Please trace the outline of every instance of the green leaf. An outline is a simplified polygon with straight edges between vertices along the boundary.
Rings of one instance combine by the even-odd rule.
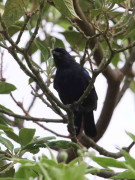
[[[132,168],[135,174],[135,159],[130,156],[126,151],[122,150],[122,154],[124,155],[126,162],[129,166],[128,165],[129,170],[133,171],[132,170]]]
[[[120,3],[126,1],[124,0],[113,0],[114,3]]]
[[[16,178],[17,176],[19,180],[19,177],[24,178],[21,180],[25,179],[23,180],[29,180],[34,178],[35,180],[37,177],[37,173],[33,171],[33,169],[22,166],[21,166],[17,172],[16,173]]]
[[[40,39],[37,39],[34,41],[37,47],[41,52],[41,54],[43,57],[44,61],[45,61],[49,58],[50,54],[50,52],[49,48],[45,46],[44,42],[39,40]]]
[[[7,125],[7,124],[11,125],[11,124],[7,117],[1,113],[0,114],[0,124]],[[0,104],[0,108],[9,112],[14,112],[4,106]],[[18,118],[14,118],[14,119],[17,123],[20,122]]]
[[[15,132],[9,131],[5,131],[5,134],[10,138],[16,142],[20,144],[20,141],[19,136],[14,133]]]
[[[30,84],[34,82],[35,81],[31,78],[29,78],[29,80],[28,84]]]
[[[56,137],[54,136],[48,136],[50,137],[45,137],[34,140],[33,142],[28,145],[29,146],[36,144],[45,143],[49,140],[56,139]]]
[[[13,129],[7,126],[0,124],[0,129],[4,131],[13,131]]]
[[[85,171],[87,167],[86,163],[82,162],[76,166],[72,166],[72,167],[65,168],[65,171],[63,177],[64,180],[80,180],[84,179]]]
[[[75,31],[66,31],[61,33],[61,35],[62,33],[68,42],[72,47],[76,47],[80,50],[83,50],[84,49],[86,40],[84,38],[81,34]]]
[[[120,62],[121,61],[120,56],[120,54],[116,54],[112,59],[112,61],[111,61],[114,66],[117,67],[119,61]]]
[[[30,143],[33,139],[35,133],[35,129],[23,128],[19,131],[19,137],[21,145],[24,146]]]
[[[6,173],[1,173],[0,176],[1,177],[5,177],[6,180],[8,176],[9,177],[13,177],[15,173],[15,171],[14,167],[12,167],[8,170],[4,172]],[[4,170],[9,166],[10,166],[11,163],[5,165],[1,167],[0,168],[0,172]],[[1,179],[2,178],[0,178],[0,179]]]
[[[95,17],[100,15],[103,11],[103,9],[101,8],[99,9],[91,9],[91,18],[93,19]]]
[[[0,124],[8,126],[7,125],[7,122],[8,124],[6,117],[2,116],[4,115],[0,113]]]
[[[126,169],[125,162],[116,160],[117,159],[102,157],[92,157],[93,160],[101,166],[106,168],[109,167],[124,168]]]
[[[42,143],[46,143],[49,141],[47,140],[57,139],[53,136],[49,136],[51,137],[46,137],[38,139],[35,140],[30,143],[22,148],[22,150],[26,150],[29,151],[29,152],[34,154],[38,153],[40,149],[38,148],[43,147],[47,147]]]
[[[8,32],[10,36],[14,36],[13,35],[21,30],[24,23],[23,21],[17,21],[16,23],[12,25],[8,28]]]
[[[129,132],[126,132],[127,135],[130,136],[130,139],[131,137],[134,142],[135,140],[135,135]]]
[[[130,88],[134,94],[135,92],[135,81],[131,81],[130,86]]]
[[[76,149],[77,149],[81,148],[75,143],[68,141],[60,140],[58,141],[54,141],[46,143],[48,147],[58,147],[62,149],[67,149],[72,147]]]
[[[13,91],[16,90],[16,87],[13,85],[9,83],[5,82],[0,82],[0,94],[9,94]]]
[[[55,6],[60,12],[61,13],[66,17],[71,18],[75,18],[80,19],[76,13],[74,9],[73,2],[72,0],[53,0],[53,2]]]
[[[24,9],[27,7],[29,0],[7,0],[5,6],[5,10],[3,15],[3,19],[7,27],[12,26],[10,25],[14,24],[14,22],[18,20],[25,14]]]
[[[0,104],[0,108],[9,112],[13,112],[11,110]]]
[[[12,143],[10,143],[12,142],[7,139],[1,136],[0,137],[0,143],[4,145],[6,148],[12,152],[13,152],[14,147]]]
[[[55,37],[55,41],[56,39],[55,43],[55,47],[61,47],[65,48],[65,46],[62,40],[59,39]]]
[[[9,178],[5,177],[7,178],[0,178],[0,180],[26,180],[26,178]]]
[[[116,176],[111,177],[111,179],[128,179],[132,180],[135,179],[135,174],[130,171],[125,171],[121,173]]]

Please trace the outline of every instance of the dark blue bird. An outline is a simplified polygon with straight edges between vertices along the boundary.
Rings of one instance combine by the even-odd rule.
[[[54,80],[54,87],[58,93],[61,100],[65,105],[67,104],[71,104],[78,100],[82,95],[87,87],[91,78],[90,78],[89,74],[80,64],[76,62],[73,58],[64,48],[58,47],[52,51],[55,65],[57,69],[56,74]],[[76,130],[76,134],[77,136],[80,132],[82,128],[83,129],[86,135],[90,137],[95,137],[97,133],[96,128],[94,121],[94,117],[93,112],[97,107],[97,95],[94,87],[93,87],[87,98],[84,101],[79,107],[74,108],[73,113],[74,111],[74,122]]]

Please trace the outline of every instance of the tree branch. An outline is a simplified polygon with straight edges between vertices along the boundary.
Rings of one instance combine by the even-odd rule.
[[[120,151],[116,153],[110,152],[105,149],[104,148],[100,146],[91,139],[84,135],[80,138],[81,143],[84,145],[85,145],[85,147],[89,148],[91,147],[97,151],[99,152],[99,154],[109,157],[111,157],[117,159],[123,156],[121,152],[122,149],[123,149],[128,152],[129,152],[134,145],[135,143],[133,142],[127,147],[123,147]]]
[[[53,134],[54,134],[59,137],[66,138],[70,138],[70,136],[68,136],[62,135],[46,127],[42,124],[38,122],[34,122],[34,123],[43,128],[43,129],[48,131],[52,133]]]
[[[124,48],[120,50],[115,51],[118,52],[120,52],[127,49],[128,47],[128,49],[131,48],[132,48],[131,53],[129,57],[124,65],[121,69],[121,72],[125,75],[130,73],[131,75],[132,66],[135,61],[135,49],[134,45],[135,47],[135,43],[134,41],[131,45]]]
[[[36,121],[43,122],[58,123],[65,123],[65,121],[61,119],[52,119],[42,118],[38,118],[30,116],[25,116],[17,114],[16,114],[12,112],[7,111],[1,108],[0,107],[0,112],[9,116],[10,116],[21,119],[29,121]]]

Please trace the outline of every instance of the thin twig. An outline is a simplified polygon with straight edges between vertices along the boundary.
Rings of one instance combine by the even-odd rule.
[[[29,21],[31,17],[31,15],[30,14],[26,14],[26,20],[25,18],[24,22],[23,26],[22,26],[19,34],[17,38],[16,43],[17,45],[19,43],[24,31],[26,28],[27,24]]]
[[[121,91],[120,91],[116,101],[116,106],[117,106],[123,96],[128,88],[129,88],[130,84],[132,80],[132,78],[128,77],[126,77],[123,87],[121,89]]]
[[[81,60],[80,61],[80,65],[82,65],[83,66],[85,62],[85,60],[89,46],[89,40],[87,40],[86,43],[83,56]]]
[[[31,37],[25,49],[25,51],[27,51],[28,52],[36,36],[38,32],[39,27],[41,20],[42,13],[44,8],[45,1],[43,0],[40,2],[39,13],[39,14],[36,25],[34,32]]]
[[[135,46],[135,40],[132,44],[125,47],[117,50],[116,49],[112,50],[116,53],[119,53],[129,49]]]
[[[65,123],[65,121],[61,119],[54,119],[40,118],[29,116],[25,116],[13,113],[14,112],[10,112],[1,108],[0,107],[0,112],[6,114],[6,115],[11,116],[17,118],[18,118],[29,121],[34,121],[45,122],[50,123],[48,122],[53,123]]]
[[[18,102],[15,98],[11,92],[10,95],[11,97],[18,107],[20,107],[23,112],[24,112],[26,116],[29,116],[29,114],[24,108],[22,102]]]
[[[8,47],[5,45],[1,43],[0,42],[0,46],[3,48],[8,50]]]
[[[125,151],[129,152],[134,145],[135,143],[133,142],[127,147],[123,147],[120,151],[116,153],[110,152],[105,149],[97,144],[91,139],[85,136],[82,136],[81,139],[82,144],[83,142],[87,143],[87,144],[86,148],[88,146],[93,148],[94,149],[99,152],[99,154],[109,157],[115,158],[116,159],[122,157],[123,155],[121,151],[122,150],[124,149]]]
[[[43,129],[48,131],[54,134],[59,137],[66,138],[70,138],[70,136],[68,136],[62,135],[46,127],[42,124],[38,122],[33,122],[36,124],[43,128]]]
[[[1,52],[0,53],[1,55],[0,62],[1,60],[0,65],[0,81],[5,81],[5,78],[3,76],[3,61],[4,51],[1,51],[1,48],[0,50]]]
[[[27,110],[28,114],[29,113],[33,106],[35,102],[37,97],[35,96],[33,96],[33,99],[32,99],[30,104]]]
[[[43,94],[39,94],[33,87],[34,86],[30,85],[34,92],[34,95],[32,91],[32,94],[40,99],[41,99],[42,102],[48,106],[46,107],[48,107],[53,110],[53,111],[59,115],[63,118],[63,121],[64,119],[66,123],[67,122],[67,118],[66,117],[62,112],[62,110],[61,112],[59,108],[59,110],[51,105],[48,101],[47,103],[47,100],[44,99]]]
[[[96,50],[98,47],[98,42],[92,50],[90,54],[89,53],[87,48],[87,50],[88,60],[90,64],[90,67],[93,75],[94,70],[93,69],[93,68],[91,60],[91,58],[94,54]]]

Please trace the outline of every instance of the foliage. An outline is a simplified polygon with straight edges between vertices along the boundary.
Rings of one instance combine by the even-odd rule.
[[[13,138],[9,139],[3,137],[4,133],[5,135],[7,130],[13,133],[13,129],[3,125],[4,126],[0,126],[2,136],[0,138],[0,144],[3,144],[7,151],[0,149],[0,155],[1,165],[0,167],[1,171],[0,175],[0,179],[20,179],[38,178],[44,179],[45,178],[49,180],[54,179],[64,180],[69,179],[80,180],[84,179],[85,175],[90,173],[95,174],[100,174],[100,172],[114,172],[111,168],[115,168],[124,169],[124,171],[111,178],[114,179],[135,179],[135,161],[126,151],[122,150],[122,153],[124,157],[124,161],[119,161],[114,158],[104,157],[99,157],[93,156],[92,152],[89,152],[85,149],[83,149],[76,144],[72,142],[63,140],[59,141],[58,140],[54,141],[55,137],[47,137],[41,138],[34,136],[35,130],[33,129],[22,128],[19,133],[19,135],[15,134],[17,138]],[[52,153],[50,149],[56,147],[62,149],[68,149],[72,147],[73,149],[78,151],[78,157],[73,160],[69,163],[65,164],[67,157],[67,153],[61,152],[60,155],[62,163],[59,163]],[[33,160],[30,160],[23,158],[23,155],[28,152],[33,154],[37,154],[40,148],[47,148],[51,156],[50,160],[45,154],[37,159],[33,157]],[[94,167],[89,167],[85,160],[87,158],[91,159],[101,166],[100,168]],[[17,142],[19,146],[16,149],[11,141],[11,139]],[[15,172],[14,168],[14,164],[19,164],[19,169]],[[135,141],[135,135],[128,133],[129,136]],[[5,160],[9,161],[5,165]],[[29,134],[29,140],[27,134]]]
[[[128,88],[135,94],[135,74],[133,67],[135,56],[135,30],[134,11],[135,5],[134,1],[122,0],[58,0],[7,0],[5,4],[2,0],[0,2],[0,47],[8,51],[29,79],[28,86],[32,87],[33,99],[29,108],[25,109],[25,105],[21,102],[17,101],[13,94],[17,89],[16,84],[11,84],[4,78],[3,65],[3,54],[1,50],[0,77],[0,95],[4,96],[8,95],[22,111],[24,115],[17,114],[5,106],[0,103],[0,180],[4,179],[9,180],[15,179],[18,180],[34,178],[52,180],[84,180],[88,174],[96,175],[100,177],[116,179],[135,179],[135,159],[131,156],[129,152],[135,141],[135,136],[131,133],[127,133],[133,142],[130,146],[125,149],[121,149],[118,153],[112,153],[105,150],[96,143],[103,135],[111,119],[112,114]],[[99,133],[94,142],[86,137],[86,142],[75,136],[74,132],[70,131],[73,127],[72,114],[72,106],[65,106],[58,100],[50,90],[54,75],[55,69],[51,55],[51,50],[57,46],[66,47],[70,47],[71,52],[74,52],[75,56],[80,58],[80,63],[85,66],[92,75],[92,79],[84,95],[75,105],[81,104],[93,86],[97,76],[101,73],[107,78],[108,88],[108,94],[114,94],[106,99],[103,108],[104,117],[98,120]],[[55,113],[61,117],[61,119],[37,118],[31,115],[30,111],[37,97]],[[30,120],[44,129],[49,131],[57,136],[70,139],[73,141],[59,140],[54,136],[48,137],[39,137],[35,136],[35,129],[29,128],[25,128],[23,122]],[[42,122],[68,123],[69,136],[60,135],[45,127]],[[41,148],[48,149],[51,159],[45,154],[37,158],[37,154]],[[97,156],[83,147],[92,147],[104,156]],[[37,51],[40,55],[40,62],[35,61],[33,57]],[[33,156],[33,160],[23,158],[29,151]],[[87,160],[98,163],[98,168],[90,166]],[[61,161],[55,157],[51,149],[58,151]],[[21,46],[21,42],[23,42],[23,37],[27,34],[28,40]],[[18,170],[15,171],[14,164],[18,164]],[[14,127],[19,128],[19,133],[15,132]],[[123,157],[122,161],[116,158]],[[109,111],[110,116],[105,115]],[[72,153],[73,158],[69,159]],[[46,27],[51,27],[49,31]],[[67,112],[67,116],[62,112]],[[116,173],[113,168],[117,168]],[[86,62],[90,65],[89,69]],[[121,62],[122,68],[119,67]],[[121,172],[117,171],[121,168]]]

